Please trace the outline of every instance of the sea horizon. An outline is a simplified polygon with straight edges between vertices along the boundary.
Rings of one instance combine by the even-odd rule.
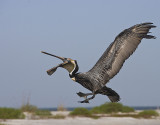
[[[160,106],[129,106],[135,109],[133,110],[159,110],[160,108]],[[59,109],[56,107],[52,107],[54,108],[48,107],[42,107],[44,108],[39,108],[39,109],[52,111],[56,111]],[[68,111],[72,111],[76,108],[79,108],[77,107],[64,107],[64,109]],[[93,108],[94,107],[82,107],[85,108],[89,110]]]

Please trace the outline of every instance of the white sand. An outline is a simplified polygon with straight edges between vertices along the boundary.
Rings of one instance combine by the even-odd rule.
[[[7,125],[160,125],[160,119],[139,119],[124,117],[125,118],[108,117],[103,117],[99,119],[84,118],[80,117],[72,118],[68,117],[64,119],[53,119],[37,120],[26,120],[28,119],[22,120],[8,120],[4,122],[1,122]]]
[[[51,111],[51,114],[54,115],[59,115],[68,116],[70,112],[71,111]]]
[[[28,117],[26,119],[18,120],[7,120],[3,122],[0,122],[6,125],[160,125],[160,117],[158,117],[154,119],[139,119],[128,117],[102,117],[98,119],[95,119],[83,117],[79,117],[71,118],[73,117],[68,117],[69,112],[68,111],[62,112],[54,112],[56,111],[52,112],[53,115],[60,114],[66,116],[66,118],[64,119],[46,119],[34,120],[30,119],[30,115],[28,113]]]

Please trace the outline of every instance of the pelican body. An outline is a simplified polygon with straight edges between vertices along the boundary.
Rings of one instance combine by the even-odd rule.
[[[131,56],[136,49],[140,43],[143,38],[150,39],[154,39],[157,37],[150,35],[148,35],[150,29],[156,27],[151,23],[147,22],[149,23],[143,23],[135,25],[121,32],[109,46],[94,66],[87,72],[82,73],[78,73],[79,68],[76,60],[73,60],[69,58],[60,57],[46,52],[42,51],[42,53],[55,57],[62,60],[64,62],[48,70],[47,71],[48,75],[52,75],[57,69],[58,67],[65,68],[69,73],[70,78],[74,81],[80,84],[87,89],[91,91],[91,93],[86,93],[78,92],[77,95],[86,99],[82,101],[79,102],[82,103],[89,103],[89,99],[90,100],[94,98],[96,94],[100,94],[108,96],[108,97],[111,101],[112,102],[118,102],[120,99],[120,97],[115,91],[105,85],[109,82],[110,78],[111,79],[119,72],[123,65],[125,61],[126,60]],[[88,96],[92,96],[88,98],[87,99]]]

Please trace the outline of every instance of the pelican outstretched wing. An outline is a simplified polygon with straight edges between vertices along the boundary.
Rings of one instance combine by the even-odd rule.
[[[97,77],[101,82],[100,84],[104,85],[119,72],[123,65],[126,59],[128,59],[136,49],[137,47],[140,43],[143,38],[150,39],[155,39],[155,37],[151,35],[148,35],[150,29],[155,27],[157,26],[151,25],[154,23],[141,23],[143,24],[138,24],[126,29],[117,36],[114,41],[110,45],[104,53],[97,62],[92,69],[87,72],[88,73],[94,77],[94,78]]]

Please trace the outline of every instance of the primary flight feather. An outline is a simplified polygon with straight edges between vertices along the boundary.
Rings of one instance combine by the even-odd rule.
[[[112,102],[116,102],[120,100],[120,96],[113,90],[110,88],[106,87],[106,83],[111,79],[119,72],[123,65],[125,61],[126,60],[131,56],[136,49],[140,43],[143,38],[150,39],[155,39],[155,36],[149,35],[148,34],[150,29],[156,27],[156,26],[152,25],[154,24],[149,22],[147,23],[143,23],[135,25],[121,32],[110,45],[103,54],[97,62],[93,67],[92,69],[87,72],[83,73],[77,73],[78,69],[78,65],[76,60],[73,60],[69,58],[60,57],[52,54],[47,53],[42,51],[42,53],[53,56],[62,60],[64,62],[48,70],[47,71],[48,75],[52,75],[57,69],[59,67],[65,68],[69,73],[70,78],[84,87],[91,91],[91,93],[84,93],[80,92],[76,93],[81,97],[85,97],[85,100],[79,102],[84,103],[89,103],[89,99],[90,100],[94,98],[96,94],[100,94],[108,96],[109,98]],[[90,94],[91,96],[92,97],[88,98],[87,98]]]

